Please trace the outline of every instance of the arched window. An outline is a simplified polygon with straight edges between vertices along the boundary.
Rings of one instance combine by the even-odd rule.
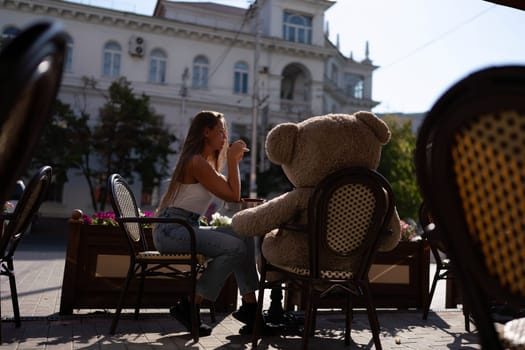
[[[167,57],[164,51],[160,49],[155,49],[151,51],[150,57],[149,74],[149,81],[155,83],[165,83],[166,71],[166,67]]]
[[[248,94],[248,65],[244,62],[237,62],[234,66],[234,93],[239,94]]]
[[[68,35],[67,34],[66,45],[66,52],[64,66],[64,71],[67,72],[72,72],[73,56],[73,39]]]
[[[283,15],[283,39],[288,41],[301,43],[308,44],[312,44],[312,18],[307,16],[292,13],[285,11]]]
[[[121,46],[115,42],[109,42],[104,46],[103,57],[103,76],[110,78],[118,78],[120,75],[121,48]]]
[[[208,80],[209,62],[207,58],[203,55],[199,55],[194,59],[193,66],[192,83],[192,87],[197,89],[208,88]]]

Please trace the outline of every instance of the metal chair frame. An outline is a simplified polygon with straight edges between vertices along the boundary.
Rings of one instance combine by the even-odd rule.
[[[17,248],[45,198],[52,179],[52,169],[49,165],[40,168],[27,185],[13,212],[3,215],[1,219],[9,221],[7,223],[3,222],[2,225],[3,231],[0,237],[0,275],[7,276],[9,280],[14,317],[16,327],[21,327],[21,321],[15,275],[14,256]]]
[[[442,235],[433,222],[428,207],[425,203],[422,203],[419,210],[419,219],[423,229],[422,238],[428,241],[431,251],[435,261],[436,269],[423,312],[423,320],[427,320],[432,300],[439,280],[451,280],[455,279],[452,269],[452,265],[450,260],[448,257],[446,248],[444,244]],[[470,333],[470,320],[468,308],[463,302],[463,309],[465,328]],[[444,259],[441,254],[446,254]]]
[[[139,211],[136,200],[130,187],[123,177],[118,174],[112,174],[108,179],[108,185],[112,205],[118,223],[128,243],[130,255],[130,261],[125,283],[122,290],[110,328],[110,333],[114,335],[121,313],[124,300],[129,288],[131,281],[135,279],[139,281],[139,290],[134,315],[137,320],[139,313],[141,300],[144,288],[144,281],[146,277],[163,276],[173,278],[181,281],[181,285],[186,287],[181,293],[185,296],[189,296],[192,307],[191,312],[192,327],[191,332],[194,341],[198,343],[199,335],[199,326],[197,322],[197,311],[195,301],[196,284],[198,276],[205,268],[205,262],[202,255],[196,253],[195,233],[191,225],[180,219],[149,217],[141,217]],[[175,223],[185,228],[191,240],[191,250],[186,254],[162,254],[148,246],[144,231],[144,224]],[[214,313],[212,308],[212,320],[214,320]]]
[[[345,344],[349,345],[353,305],[352,298],[357,297],[364,297],[376,349],[382,349],[379,334],[380,328],[372,296],[370,292],[368,274],[378,247],[378,243],[381,236],[389,233],[388,226],[394,210],[394,197],[388,181],[376,171],[368,169],[355,167],[341,170],[329,175],[315,188],[308,205],[308,224],[304,226],[287,228],[308,232],[309,238],[309,271],[307,275],[291,272],[271,264],[262,256],[261,272],[257,310],[251,348],[255,348],[260,337],[263,320],[262,309],[265,289],[274,287],[286,282],[287,288],[299,287],[306,292],[307,297],[302,348],[307,349],[310,336],[314,334],[317,306],[320,300],[336,292],[344,294],[345,302],[342,306],[346,310],[345,335]],[[332,197],[343,186],[363,185],[373,195],[375,206],[369,219],[366,234],[361,244],[350,252],[344,252],[337,251],[330,247],[327,239],[330,205]],[[329,278],[322,276],[323,260],[330,256],[341,258],[351,257],[359,259],[360,263],[350,278]],[[266,281],[266,274],[270,271],[277,271],[285,275],[282,281]],[[344,206],[339,201],[339,205],[348,207],[361,200],[352,196],[344,197]]]

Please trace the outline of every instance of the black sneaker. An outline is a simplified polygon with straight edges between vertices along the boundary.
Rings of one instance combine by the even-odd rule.
[[[241,306],[238,310],[233,312],[232,315],[234,318],[243,323],[252,327],[255,321],[255,320],[257,305],[257,303],[246,303],[243,301]]]
[[[174,317],[178,321],[191,333],[191,304],[184,298],[175,305],[175,306],[170,308],[170,315]],[[197,322],[199,326],[199,336],[202,337],[208,336],[211,334],[212,328],[209,326],[201,322],[200,317],[200,308],[197,304]]]

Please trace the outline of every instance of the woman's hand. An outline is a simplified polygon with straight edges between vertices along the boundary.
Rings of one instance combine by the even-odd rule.
[[[227,152],[227,156],[228,160],[232,160],[238,163],[242,160],[243,157],[245,152],[249,152],[249,150],[245,142],[241,140],[237,140],[231,144],[230,145]]]

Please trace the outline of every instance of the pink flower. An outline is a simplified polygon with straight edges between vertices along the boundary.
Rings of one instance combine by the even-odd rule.
[[[401,240],[404,241],[413,241],[416,236],[416,227],[413,225],[408,224],[408,223],[403,220],[400,220],[401,234]]]
[[[108,211],[104,212],[97,212],[91,216],[83,215],[82,220],[85,223],[89,225],[99,225],[114,226],[118,226],[118,222],[117,222],[115,213],[112,211]],[[149,217],[153,216],[153,213],[149,211],[139,211],[140,217]]]

